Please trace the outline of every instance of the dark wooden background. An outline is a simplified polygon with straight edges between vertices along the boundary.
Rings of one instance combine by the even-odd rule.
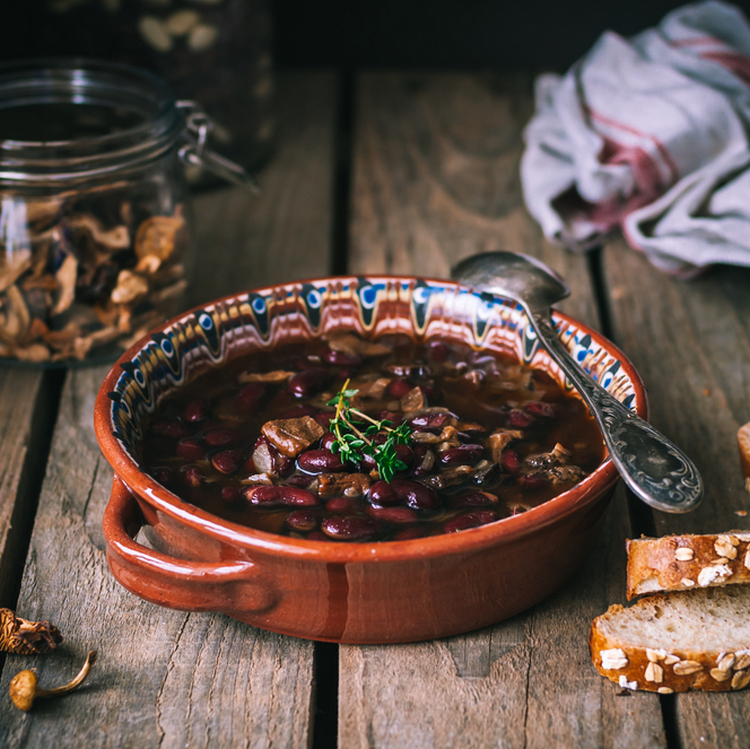
[[[684,4],[673,0],[632,0],[628,2],[603,2],[599,0],[523,0],[379,0],[375,3],[352,0],[230,0],[239,3],[262,3],[271,12],[273,27],[273,54],[278,67],[325,67],[345,70],[377,67],[422,68],[565,69],[588,50],[605,29],[629,36],[657,23],[668,12]],[[89,54],[100,57],[117,57],[123,54],[121,30],[107,22],[108,15],[101,0],[81,0],[64,15],[46,12],[51,0],[5,0],[3,14],[6,29],[0,59],[53,54]],[[734,4],[750,14],[750,0],[740,0]],[[121,7],[145,7],[135,0],[122,0]]]

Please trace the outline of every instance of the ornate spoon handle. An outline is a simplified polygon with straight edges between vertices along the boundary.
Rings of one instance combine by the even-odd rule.
[[[537,335],[547,350],[579,392],[598,424],[611,457],[627,485],[641,500],[659,510],[675,513],[687,512],[695,508],[702,499],[703,490],[702,480],[694,464],[681,450],[647,422],[632,412],[598,384],[577,365],[555,332],[547,312],[534,311],[523,305]]]

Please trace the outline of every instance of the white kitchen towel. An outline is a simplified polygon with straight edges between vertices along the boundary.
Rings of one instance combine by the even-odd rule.
[[[750,265],[750,25],[738,7],[712,0],[675,9],[656,27],[627,40],[609,31],[601,36],[591,51],[563,76],[545,74],[536,81],[536,112],[525,131],[526,146],[520,165],[525,202],[551,242],[577,250],[589,249],[619,227],[630,245],[644,252],[655,267],[687,278],[714,264]]]

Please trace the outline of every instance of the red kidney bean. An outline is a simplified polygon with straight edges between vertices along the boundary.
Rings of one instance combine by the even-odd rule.
[[[279,418],[284,419],[289,419],[307,416],[315,417],[318,413],[318,409],[309,405],[300,403],[295,405],[281,414]]]
[[[439,499],[437,494],[430,488],[418,482],[404,479],[393,479],[390,483],[391,487],[396,494],[400,501],[404,502],[410,507],[414,509],[435,509],[439,504]]]
[[[239,487],[232,485],[227,485],[221,488],[221,498],[224,502],[229,503],[234,502],[239,499],[241,495]]]
[[[419,428],[420,430],[435,429],[441,429],[452,415],[445,412],[438,412],[436,413],[426,413],[417,415],[407,419],[407,423],[414,428]]]
[[[519,482],[522,488],[527,491],[537,491],[549,485],[549,480],[540,475],[525,475],[520,478]]]
[[[318,520],[318,515],[314,510],[304,509],[302,510],[296,510],[290,513],[286,518],[286,522],[289,527],[297,531],[304,532],[311,531],[316,527]]]
[[[379,521],[401,524],[414,522],[418,519],[418,515],[413,509],[406,507],[380,507],[368,505],[366,509],[367,514]]]
[[[395,450],[398,458],[408,469],[414,461],[414,450],[408,445],[400,444],[395,446]]]
[[[501,460],[501,464],[504,470],[511,474],[517,474],[521,467],[521,459],[517,451],[507,447],[502,453]]]
[[[205,431],[204,438],[206,443],[213,447],[226,446],[239,443],[242,439],[242,435],[238,430],[227,428],[216,428]]]
[[[356,516],[346,516],[344,517],[338,517],[328,518],[323,521],[321,525],[322,531],[329,537],[341,540],[359,541],[364,540],[372,536],[377,530],[377,525],[374,519]]]
[[[476,507],[489,506],[495,504],[498,500],[496,496],[488,493],[475,491],[466,493],[457,497],[455,501],[456,505],[463,507]]]
[[[283,455],[277,451],[274,456],[276,464],[276,469],[279,476],[285,476],[294,469],[295,464],[293,459]]]
[[[313,368],[319,368],[320,362],[320,357],[315,355],[309,355],[304,358],[297,358],[292,365],[291,369],[302,371],[306,371]]]
[[[321,449],[330,450],[331,445],[336,441],[337,437],[333,432],[328,432],[320,438],[320,442],[319,444]]]
[[[176,421],[164,419],[160,419],[150,424],[150,430],[154,433],[163,436],[179,439],[186,438],[189,434],[189,430],[182,424]]]
[[[183,480],[190,486],[195,488],[201,485],[203,477],[198,468],[194,466],[188,466],[182,473]]]
[[[323,361],[336,366],[356,367],[360,365],[362,361],[361,357],[341,351],[334,351],[329,349],[322,354]]]
[[[391,381],[387,387],[386,390],[387,395],[394,398],[401,398],[413,389],[414,385],[407,380],[402,378],[398,378]]]
[[[411,526],[401,530],[393,536],[393,540],[400,541],[405,540],[409,540],[426,536],[426,530],[418,526]]]
[[[361,472],[366,474],[375,469],[376,463],[374,459],[371,455],[364,453],[361,458],[358,462],[358,467]]]
[[[352,512],[356,509],[358,502],[357,498],[353,497],[340,496],[338,497],[334,497],[328,500],[325,505],[326,511],[339,514],[348,512]]]
[[[524,404],[524,410],[531,415],[548,418],[554,417],[555,413],[554,406],[550,403],[539,401],[531,401]]]
[[[421,384],[420,386],[424,395],[429,403],[434,403],[440,400],[440,396],[440,392],[441,391],[429,384]]]
[[[384,420],[388,422],[393,426],[399,426],[404,422],[403,413],[385,410],[381,410],[371,414],[373,418],[379,421]]]
[[[445,523],[443,527],[443,533],[451,533],[483,525],[492,522],[497,519],[497,515],[494,511],[488,510],[479,510],[481,511],[468,512],[453,518]]]
[[[190,461],[196,461],[204,459],[206,454],[205,448],[195,439],[183,439],[176,446],[175,451],[178,455]]]
[[[509,412],[508,419],[509,425],[515,428],[525,428],[531,425],[535,420],[534,416],[520,409],[513,409]]]
[[[315,394],[325,387],[332,379],[332,374],[329,370],[317,367],[313,367],[304,371],[298,372],[289,380],[288,388],[293,395],[300,398],[309,397]]]
[[[469,465],[476,462],[482,456],[484,449],[481,445],[471,444],[467,444],[451,448],[441,453],[439,459],[441,464],[446,466],[455,465]]]
[[[443,363],[448,359],[449,353],[449,349],[447,345],[440,341],[433,341],[429,343],[428,356],[429,358],[436,363]]]
[[[331,424],[330,423],[333,413],[332,411],[321,411],[312,417],[325,429],[330,429]]]
[[[297,464],[300,469],[308,473],[315,474],[338,472],[345,470],[346,466],[342,462],[340,456],[324,449],[313,449],[300,454],[297,459]]]
[[[383,506],[394,505],[399,502],[399,498],[395,491],[389,483],[383,480],[380,480],[373,483],[370,487],[368,494],[369,501],[377,505]]]
[[[294,474],[285,480],[288,485],[301,488],[306,488],[316,480],[316,476],[309,474]]]
[[[578,457],[574,462],[582,467],[593,471],[599,464],[601,460],[601,456],[589,450],[581,452]]]
[[[255,413],[260,403],[266,392],[267,387],[264,383],[258,382],[251,382],[242,387],[236,397],[235,402],[237,407],[243,414],[247,415]]]
[[[278,485],[258,485],[245,488],[243,492],[245,497],[251,504],[265,507],[288,506],[295,506],[310,507],[318,504],[318,497],[307,489]]]
[[[238,469],[242,458],[242,451],[237,449],[227,449],[213,455],[211,459],[211,463],[215,469],[224,474],[232,474]]]
[[[325,534],[318,530],[313,530],[306,535],[306,539],[314,541],[325,541],[329,540]]]
[[[159,483],[166,486],[170,482],[172,478],[172,471],[168,468],[164,467],[160,467],[155,469],[153,473],[153,478]]]
[[[184,408],[182,416],[183,421],[190,423],[195,423],[203,421],[208,418],[209,409],[208,404],[204,399],[199,398],[191,401]]]

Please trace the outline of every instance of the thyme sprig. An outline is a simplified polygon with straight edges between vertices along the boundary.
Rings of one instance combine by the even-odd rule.
[[[348,378],[340,391],[327,405],[335,407],[335,413],[329,424],[337,439],[329,446],[332,452],[340,454],[342,461],[357,463],[366,455],[371,456],[377,466],[379,477],[387,482],[391,481],[396,471],[406,470],[407,466],[398,458],[396,446],[409,444],[411,429],[406,423],[394,428],[390,420],[376,420],[359,410],[351,406],[351,400],[359,391],[355,389],[348,389]],[[379,444],[374,441],[379,434],[385,434],[385,439]]]

